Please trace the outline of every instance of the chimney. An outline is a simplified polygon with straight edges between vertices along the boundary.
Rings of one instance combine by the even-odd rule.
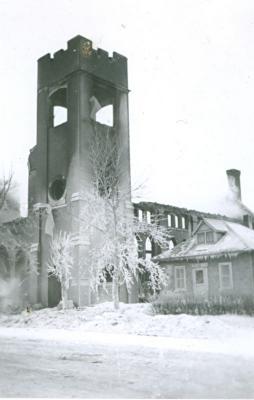
[[[233,199],[237,200],[241,200],[241,190],[240,177],[241,171],[240,171],[236,169],[231,169],[226,171],[227,175],[229,188]]]

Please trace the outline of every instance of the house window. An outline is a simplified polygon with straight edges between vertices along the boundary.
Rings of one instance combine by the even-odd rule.
[[[177,216],[175,216],[175,228],[179,228],[179,217]]]
[[[233,288],[232,271],[232,265],[229,261],[229,263],[220,263],[219,266],[219,273],[220,289],[229,289]]]
[[[198,244],[209,244],[214,243],[214,233],[210,231],[208,232],[201,232],[197,234],[197,240]]]
[[[173,219],[171,215],[169,213],[167,217],[168,217],[168,227],[172,227],[172,219]]]
[[[206,232],[206,243],[213,243],[214,241],[214,236],[213,232]]]
[[[146,212],[147,222],[149,225],[151,222],[151,213],[152,212],[148,211]]]
[[[143,212],[140,208],[138,211],[138,219],[141,223],[143,219]]]
[[[145,244],[145,258],[148,260],[152,258],[152,243],[150,239],[151,238],[147,238]]]
[[[186,288],[186,284],[185,267],[183,266],[178,266],[176,267],[175,268],[175,289],[178,290],[185,290]]]
[[[199,269],[195,270],[195,278],[196,284],[204,284],[204,271],[203,269],[197,270]]]
[[[205,233],[198,233],[197,236],[197,240],[198,244],[204,244],[205,242]]]

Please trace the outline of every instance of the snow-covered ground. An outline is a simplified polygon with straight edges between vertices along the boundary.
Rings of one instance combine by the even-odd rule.
[[[80,310],[75,309],[69,310],[45,309],[13,315],[0,315],[0,327],[17,328],[26,328],[17,330],[17,335],[28,334],[30,332],[40,334],[44,339],[54,331],[54,336],[63,337],[63,331],[66,338],[83,338],[85,334],[93,332],[93,337],[105,342],[107,337],[111,340],[114,335],[114,341],[122,342],[124,334],[124,343],[142,343],[150,346],[153,342],[155,346],[173,346],[187,348],[189,344],[202,351],[212,352],[216,351],[221,352],[254,356],[254,347],[249,344],[254,342],[254,317],[231,315],[209,316],[195,316],[182,314],[178,315],[154,315],[151,304],[121,304],[119,312],[114,310],[112,303],[103,303],[92,307],[87,307]],[[160,341],[154,341],[152,337],[160,337]],[[10,334],[13,329],[7,329]]]
[[[227,315],[219,316],[154,315],[150,304],[122,304],[119,311],[115,312],[111,303],[105,303],[79,310],[60,311],[56,309],[45,309],[17,315],[0,315],[0,397],[73,397],[162,398],[254,398],[254,317]]]
[[[216,338],[225,339],[250,335],[254,335],[254,317],[234,315],[206,316],[195,316],[183,314],[175,315],[157,315],[153,313],[152,305],[147,303],[139,304],[127,304],[121,303],[119,311],[115,311],[112,303],[108,302],[89,307],[81,309],[59,310],[56,308],[47,308],[35,311],[29,313],[25,311],[20,314],[0,314],[0,326],[5,327],[48,328],[91,331],[113,333],[121,333],[151,336],[163,336],[193,338]]]

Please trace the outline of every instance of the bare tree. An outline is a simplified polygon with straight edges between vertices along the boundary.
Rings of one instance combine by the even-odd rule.
[[[117,144],[117,139],[113,130],[95,129],[93,141],[91,145],[91,163],[93,175],[93,185],[90,191],[82,194],[83,202],[81,219],[82,223],[82,236],[89,240],[89,257],[82,263],[81,268],[85,274],[89,273],[89,278],[92,287],[96,292],[100,286],[106,288],[107,277],[112,278],[112,292],[115,309],[119,309],[119,287],[124,284],[129,292],[133,284],[138,281],[138,276],[146,271],[149,275],[151,288],[155,292],[165,283],[166,277],[160,266],[151,260],[147,260],[139,256],[138,243],[141,236],[145,234],[162,247],[167,246],[168,238],[167,230],[159,226],[156,220],[148,224],[144,222],[140,223],[134,216],[130,196],[129,188],[124,186],[121,182],[125,179],[121,159],[122,155]]]
[[[9,194],[11,189],[12,189],[13,183],[13,174],[11,171],[6,178],[5,174],[0,181],[0,211],[4,206],[6,202],[8,194]]]

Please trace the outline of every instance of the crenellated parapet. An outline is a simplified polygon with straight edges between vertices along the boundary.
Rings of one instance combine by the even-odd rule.
[[[38,61],[38,89],[49,86],[64,80],[66,76],[77,70],[81,70],[98,78],[109,82],[114,86],[124,89],[128,89],[127,74],[127,58],[115,52],[114,51],[112,57],[109,56],[108,52],[99,48],[94,50],[92,41],[81,36],[77,36],[68,41],[68,46],[66,50],[58,50],[52,57],[49,53],[42,57]]]

